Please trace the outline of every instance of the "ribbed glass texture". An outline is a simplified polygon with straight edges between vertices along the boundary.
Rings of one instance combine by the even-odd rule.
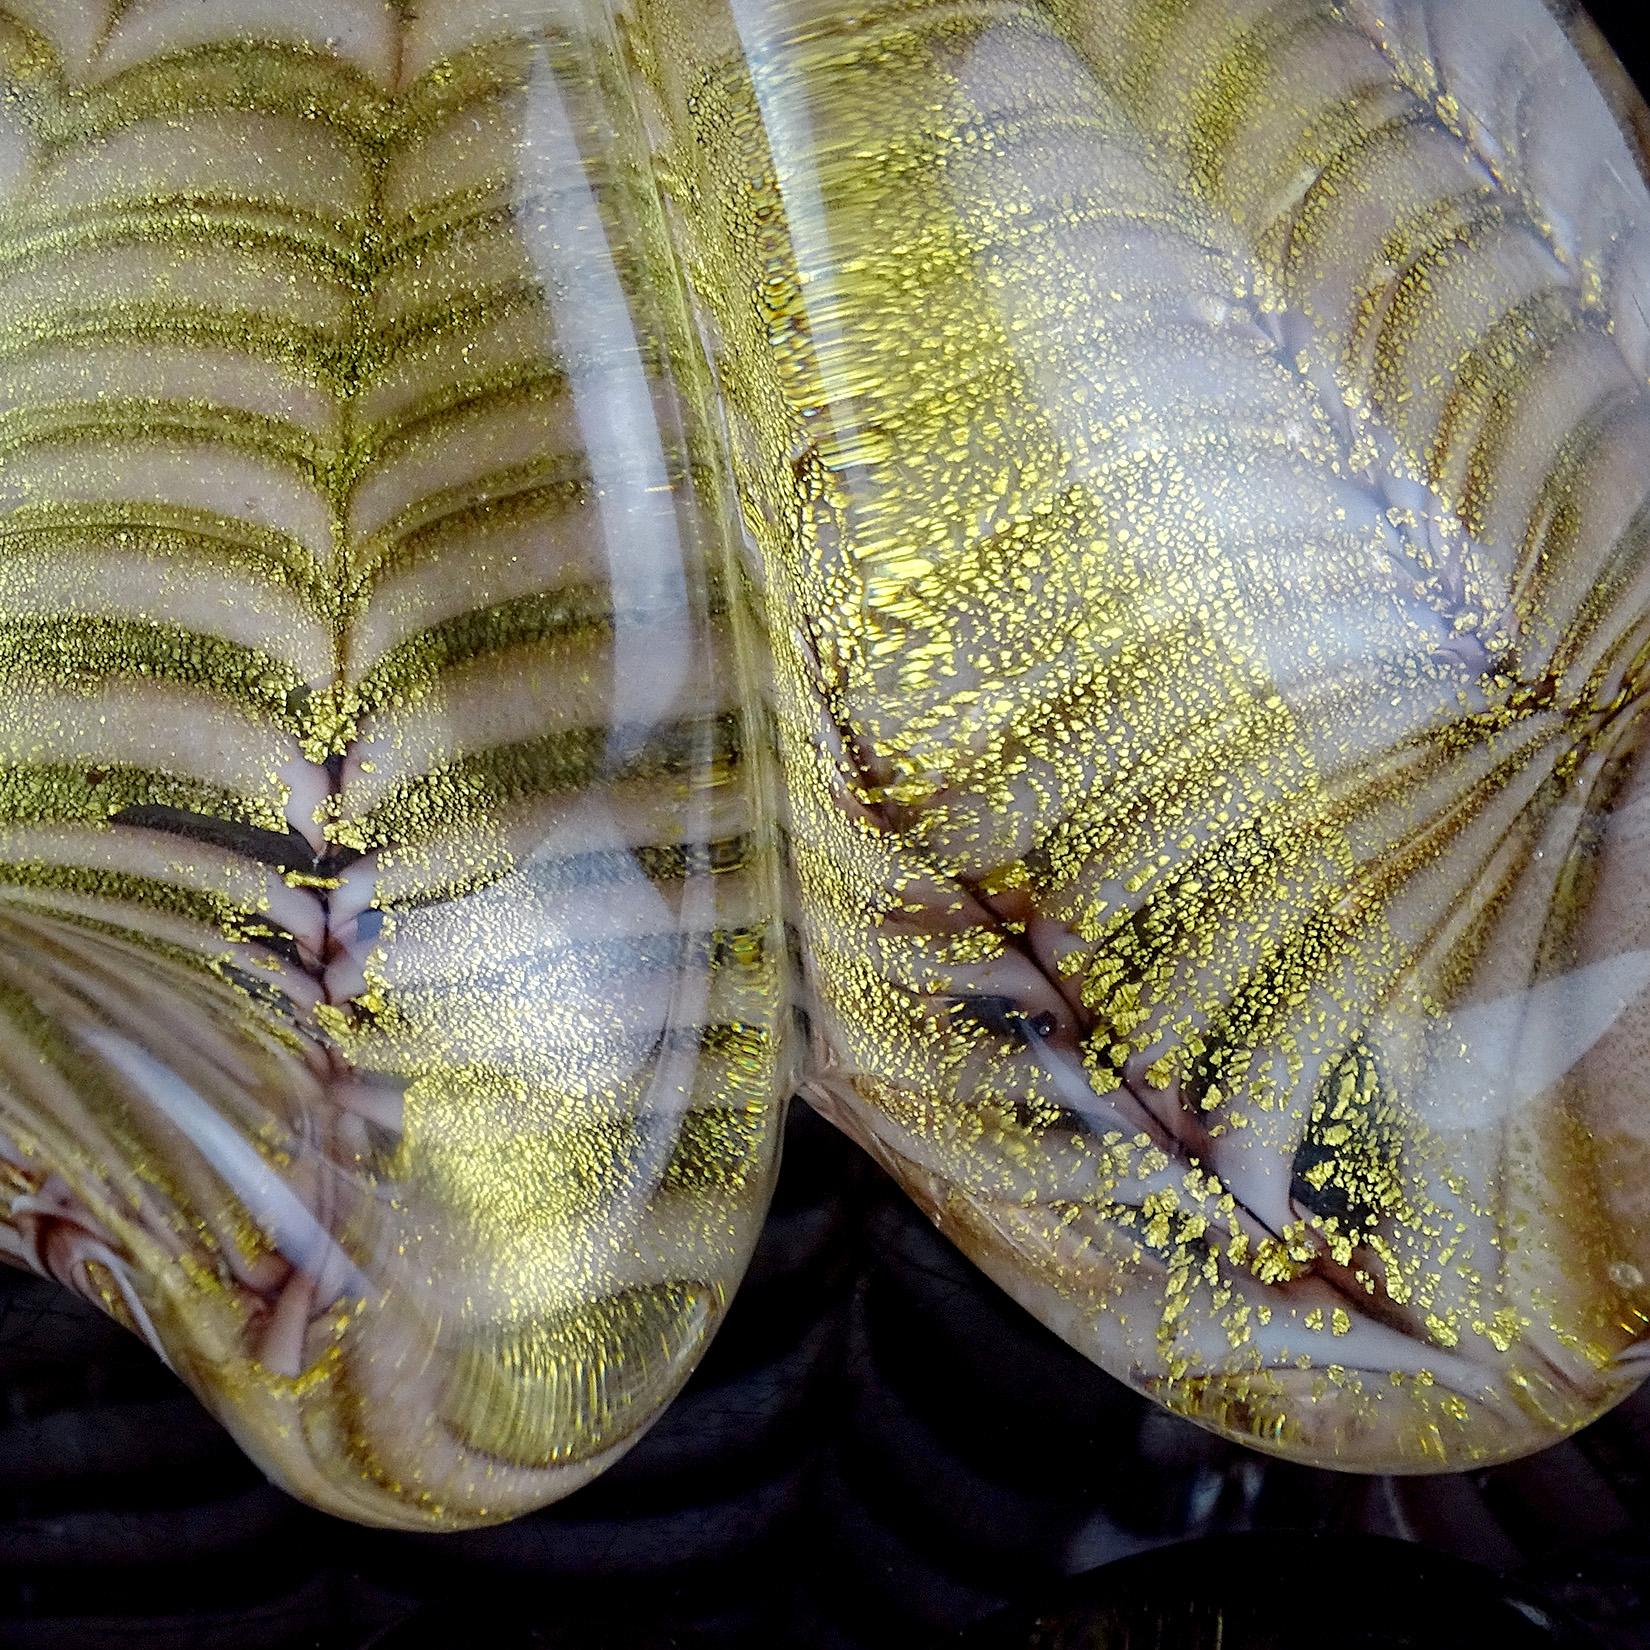
[[[1532,0],[422,0],[0,0],[0,1250],[95,1298],[154,1346],[294,1492],[359,1521],[437,1528],[500,1521],[585,1483],[658,1417],[712,1336],[761,1226],[793,1090],[860,1142],[989,1276],[1101,1366],[1185,1417],[1287,1458],[1371,1473],[1452,1470],[1528,1454],[1598,1417],[1650,1372],[1650,772],[1640,760],[1650,679],[1650,117],[1589,23]]]

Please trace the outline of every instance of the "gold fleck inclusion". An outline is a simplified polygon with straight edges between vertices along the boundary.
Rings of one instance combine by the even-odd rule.
[[[455,0],[405,10],[346,0],[279,24],[206,9],[0,6],[0,931],[0,1153],[10,1180],[5,1250],[88,1294],[152,1341],[292,1490],[355,1519],[423,1527],[490,1522],[566,1493],[630,1444],[692,1369],[742,1272],[770,1187],[790,1053],[769,758],[739,683],[754,633],[728,588],[731,517],[710,394],[613,40],[599,13],[547,8],[508,26]]]
[[[1541,6],[1231,5],[1215,0],[1054,0],[1053,4],[734,7],[737,26],[663,0],[640,10],[644,69],[674,142],[661,169],[716,346],[738,477],[765,585],[817,1058],[807,1093],[869,1148],[1001,1284],[1109,1369],[1199,1421],[1295,1457],[1365,1470],[1429,1470],[1516,1455],[1584,1423],[1640,1379],[1644,1304],[1623,1297],[1646,1240],[1643,793],[1647,411],[1646,265],[1622,237],[1650,219],[1641,166],[1576,50]]]
[[[1292,1457],[1371,1471],[1439,1470],[1519,1454],[1581,1426],[1638,1381],[1648,1320],[1644,842],[1650,215],[1639,154],[1588,69],[1600,48],[1533,0],[1012,0],[1008,3],[642,0],[613,9],[332,0],[326,28],[208,8],[5,0],[0,11],[0,1140],[6,1252],[77,1287],[154,1341],[294,1490],[352,1517],[410,1525],[485,1523],[560,1494],[595,1473],[671,1399],[737,1283],[765,1203],[791,1055],[787,917],[801,945],[811,1040],[802,1091],[869,1148],[992,1276],[1105,1367],[1199,1422]]]

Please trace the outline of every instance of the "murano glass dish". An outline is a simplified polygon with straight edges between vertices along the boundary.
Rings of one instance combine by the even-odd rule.
[[[1531,1452],[1596,1418],[1650,1371],[1650,768],[1639,761],[1650,681],[1650,117],[1584,17],[1520,0],[0,0],[0,1250],[95,1298],[154,1347],[293,1493],[361,1522],[437,1528],[503,1520],[588,1481],[668,1404],[714,1332],[764,1218],[786,1098],[798,1092],[864,1145],[982,1268],[1073,1345],[1179,1414],[1284,1457],[1369,1472],[1454,1470]]]

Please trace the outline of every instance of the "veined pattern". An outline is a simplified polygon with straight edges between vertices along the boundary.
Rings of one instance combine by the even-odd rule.
[[[738,1275],[769,1184],[776,1104],[787,1088],[785,905],[800,941],[812,1040],[802,1091],[876,1155],[1003,1286],[1107,1368],[1197,1421],[1295,1457],[1375,1471],[1464,1467],[1528,1451],[1585,1423],[1641,1378],[1650,1323],[1645,674],[1650,665],[1650,192],[1610,61],[1578,20],[1529,0],[659,0],[585,12],[536,0],[244,0],[224,15],[177,0],[70,6],[10,0],[0,260],[0,753],[13,1248],[145,1328],[296,1488],[358,1516],[415,1522],[490,1519],[581,1482],[668,1400]]]
[[[739,473],[773,577],[778,694],[817,1041],[811,1095],[876,1154],[1004,1286],[1108,1368],[1188,1415],[1297,1457],[1397,1472],[1505,1457],[1579,1425],[1639,1380],[1649,1311],[1646,1206],[1643,704],[1647,659],[1646,192],[1640,167],[1583,54],[1541,5],[898,0],[871,8],[734,6],[731,29],[667,3],[644,9],[654,95],[681,137],[665,168],[695,178],[673,198],[717,329]]]
[[[143,1330],[289,1485],[364,1520],[419,1523],[499,1519],[581,1482],[628,1442],[686,1376],[741,1272],[770,1184],[785,1057],[775,849],[740,678],[717,444],[658,210],[600,18],[540,5],[191,6],[142,1],[0,8],[0,680],[0,1009],[8,1018],[0,1069],[12,1252],[96,1295]]]

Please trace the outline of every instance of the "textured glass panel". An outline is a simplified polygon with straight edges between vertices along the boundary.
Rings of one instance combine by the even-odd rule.
[[[686,1378],[743,1269],[770,1187],[787,1054],[774,813],[738,655],[747,648],[715,422],[635,119],[602,19],[561,7],[346,3],[62,5],[0,10],[8,179],[0,226],[0,1016],[8,1250],[98,1298],[148,1337],[291,1488],[356,1518],[413,1524],[490,1521],[564,1493],[619,1452]]]
[[[1641,1379],[1650,1314],[1645,691],[1650,662],[1650,223],[1635,101],[1589,28],[1532,0],[642,0],[608,11],[563,0],[4,1],[0,26],[0,1118],[14,1256],[88,1292],[147,1336],[297,1492],[367,1521],[473,1524],[552,1498],[597,1472],[675,1393],[741,1273],[770,1188],[780,1104],[793,1084],[875,1155],[991,1276],[1098,1363],[1185,1416],[1291,1457],[1371,1472],[1453,1469],[1529,1452],[1589,1421]],[[809,1027],[805,1055],[788,1038],[793,954]]]
[[[713,321],[738,479],[764,567],[816,1056],[806,1092],[878,1157],[973,1258],[1057,1331],[1173,1410],[1295,1458],[1383,1472],[1459,1467],[1531,1450],[1594,1417],[1643,1374],[1650,1245],[1645,1006],[1650,999],[1645,690],[1650,662],[1649,200],[1605,50],[1534,0],[1327,4],[1216,0],[841,4],[660,4],[643,8],[652,82],[676,127],[681,230]]]

